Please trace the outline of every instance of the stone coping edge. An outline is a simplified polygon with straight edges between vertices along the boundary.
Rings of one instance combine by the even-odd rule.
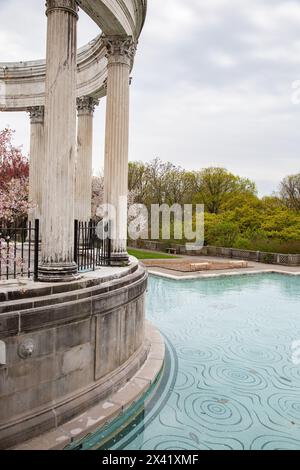
[[[25,450],[29,451],[38,450],[63,450],[68,446],[75,441],[82,440],[90,434],[94,433],[111,422],[135,403],[145,394],[155,382],[161,372],[164,365],[165,353],[165,345],[164,340],[160,332],[151,324],[147,322],[146,327],[146,338],[150,343],[150,349],[149,354],[144,364],[132,378],[122,387],[108,398],[100,402],[95,406],[52,431],[18,445],[9,450]]]
[[[0,302],[5,302],[23,300],[55,295],[56,294],[61,294],[74,293],[81,290],[100,286],[105,283],[121,279],[137,271],[139,263],[135,258],[130,257],[130,263],[128,267],[118,268],[106,268],[104,276],[102,274],[104,270],[102,267],[94,271],[83,273],[80,279],[65,283],[46,283],[36,282],[26,279],[20,279],[20,285],[14,285],[9,289],[9,284],[0,284]],[[27,284],[29,280],[30,284]],[[112,274],[109,273],[110,270]]]
[[[173,275],[168,273],[160,272],[149,269],[148,270],[149,275],[178,281],[193,280],[198,279],[196,280],[215,278],[233,277],[244,276],[260,275],[271,274],[275,274],[289,276],[300,276],[300,272],[292,272],[280,270],[276,270],[272,269],[268,270],[244,271],[223,273],[212,273],[208,274],[200,273],[187,276],[188,275]]]
[[[105,278],[99,283],[93,286],[89,286],[75,291],[70,291],[37,297],[33,297],[16,300],[12,300],[4,302],[0,300],[0,314],[10,314],[25,312],[34,309],[42,309],[69,304],[73,302],[93,300],[101,295],[106,295],[114,291],[115,292],[120,289],[128,287],[129,285],[139,281],[144,277],[145,268],[140,263],[131,270],[124,273],[124,271],[120,277],[110,278]]]

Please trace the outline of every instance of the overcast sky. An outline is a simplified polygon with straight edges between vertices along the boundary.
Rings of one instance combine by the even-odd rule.
[[[159,157],[189,169],[200,169],[207,166],[222,166],[237,174],[249,177],[257,183],[260,194],[269,194],[276,189],[283,176],[300,171],[300,105],[291,104],[292,83],[300,79],[300,2],[285,0],[148,0],[148,16],[138,49],[131,90],[131,134],[130,159],[147,161]],[[26,0],[26,10],[22,0],[0,0],[0,61],[9,61],[42,58],[45,54],[46,21],[44,14],[44,0]],[[15,144],[23,144],[26,154],[29,147],[29,122],[25,113],[0,113],[0,129],[8,124],[16,130]],[[95,117],[94,166],[95,174],[103,165],[105,100],[102,101]],[[79,44],[83,45],[98,33],[97,28],[85,14],[81,13],[79,24]]]

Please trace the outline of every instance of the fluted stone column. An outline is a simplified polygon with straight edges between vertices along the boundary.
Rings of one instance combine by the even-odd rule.
[[[136,49],[136,45],[131,37],[105,37],[104,40],[107,50],[108,67],[107,90],[106,127],[105,146],[104,193],[105,203],[112,205],[115,209],[116,216],[113,222],[112,233],[114,238],[112,242],[112,265],[121,265],[128,262],[127,245],[127,207],[128,185],[128,154],[129,132],[129,77],[131,65]]]
[[[75,218],[80,221],[88,221],[91,217],[92,184],[92,161],[93,139],[93,119],[95,107],[99,104],[100,101],[88,96],[85,96],[77,99],[78,122],[77,127],[77,149],[76,172],[75,195]]]
[[[33,225],[35,219],[39,219],[41,223],[43,189],[44,183],[44,175],[43,168],[45,157],[44,122],[44,106],[37,106],[26,109],[30,116],[30,153],[29,176],[29,199],[32,204],[28,216],[29,220]]]
[[[76,76],[78,7],[76,0],[47,0],[47,44],[46,67],[45,120],[45,185],[43,209],[42,252],[42,261],[39,271],[39,280],[44,281],[68,281],[77,277],[77,267],[74,261],[74,206],[75,184],[76,134]]]

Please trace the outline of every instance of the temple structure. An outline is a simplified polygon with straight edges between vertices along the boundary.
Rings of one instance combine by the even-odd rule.
[[[74,218],[83,221],[89,220],[91,213],[92,148],[93,132],[93,111],[105,95],[107,100],[105,143],[105,203],[113,205],[116,210],[112,256],[112,264],[119,265],[129,262],[126,247],[127,221],[126,216],[127,180],[129,124],[129,83],[138,41],[146,15],[146,0],[108,0],[104,1],[46,0],[47,28],[46,61],[0,63],[0,111],[28,111],[31,124],[30,161],[30,198],[35,205],[30,214],[30,220],[40,219],[42,230],[42,250],[39,277],[41,281],[68,281],[76,278],[77,268],[74,262]],[[77,52],[77,27],[79,6],[101,27],[101,35]]]
[[[0,112],[27,112],[31,122],[30,163],[30,197],[36,204],[29,214],[30,220],[39,219],[41,226],[41,248],[37,282],[28,281],[25,287],[16,283],[0,284],[0,448],[49,449],[62,449],[75,439],[84,437],[114,417],[149,389],[162,369],[164,355],[162,338],[145,323],[145,295],[147,276],[145,269],[133,258],[129,258],[126,250],[129,111],[129,83],[138,41],[146,15],[146,0],[46,0],[47,28],[46,60],[40,61],[9,63],[0,63]],[[91,215],[92,150],[94,108],[107,97],[105,141],[105,202],[114,206],[116,210],[114,237],[112,241],[111,266],[79,275],[74,252],[74,220],[87,221]],[[99,36],[77,51],[78,8],[82,8],[100,27]]]

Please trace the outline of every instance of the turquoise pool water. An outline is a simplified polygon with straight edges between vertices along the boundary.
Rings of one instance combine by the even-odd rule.
[[[179,282],[151,276],[148,292],[148,317],[165,335],[168,347],[168,353],[166,370],[158,393],[136,413],[136,418],[130,426],[123,426],[122,432],[101,448],[118,449],[171,450],[242,449],[300,449],[300,365],[295,360],[300,354],[293,356],[292,342],[300,339],[300,278],[277,275],[227,277]],[[100,447],[100,437],[94,436],[87,448]]]

